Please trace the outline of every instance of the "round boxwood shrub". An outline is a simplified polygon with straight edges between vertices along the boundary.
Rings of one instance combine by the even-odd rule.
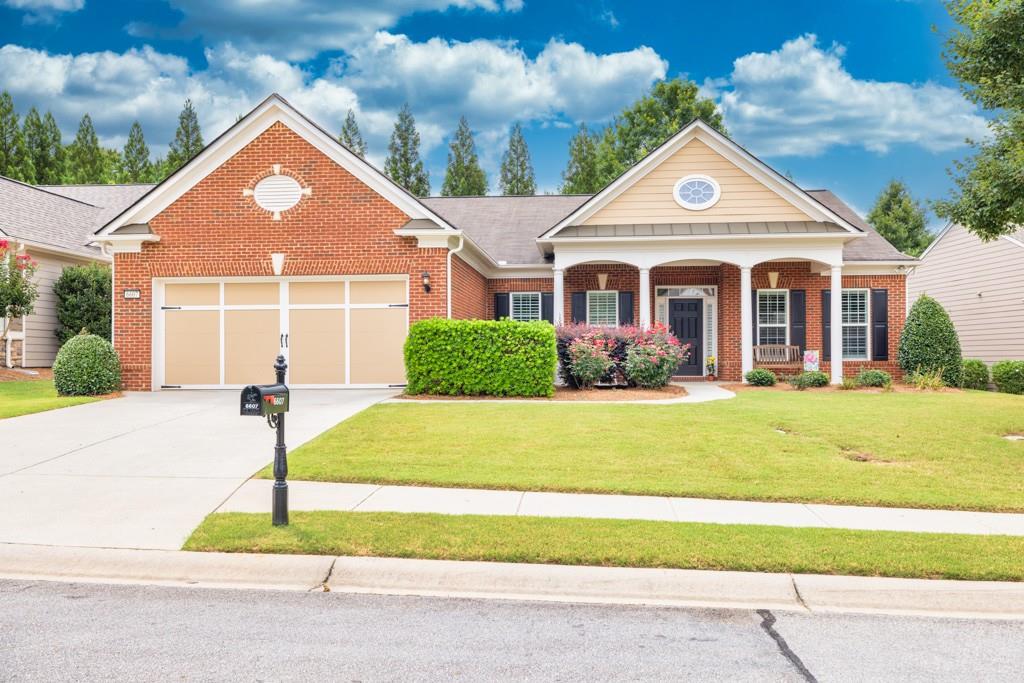
[[[962,362],[961,349],[955,327],[943,307],[933,298],[923,295],[912,306],[900,338],[898,353],[898,361],[900,366],[907,375],[939,371],[946,386],[959,387],[962,381]]]
[[[750,370],[746,373],[745,378],[748,383],[754,386],[775,386],[777,379],[775,373],[770,370],[762,368],[758,368]]]
[[[866,387],[887,387],[891,385],[892,379],[890,374],[882,370],[874,369],[863,369],[858,374],[856,378],[856,382],[859,386]]]
[[[1024,394],[1024,361],[1016,360],[1018,361],[1003,361],[995,363],[992,367],[992,379],[999,392],[1014,394]]]
[[[66,342],[60,349],[56,357],[53,367],[54,382],[57,392],[62,395],[95,395],[111,393],[119,389],[121,384],[121,367],[119,359],[110,342],[96,335],[88,334],[79,334]]]
[[[963,362],[962,381],[962,385],[964,389],[987,390],[990,379],[988,366],[982,361],[977,359],[965,359]]]
[[[809,388],[817,388],[829,385],[829,377],[826,373],[819,371],[807,371],[799,374],[792,378],[790,382],[793,386],[799,390],[803,390]]]

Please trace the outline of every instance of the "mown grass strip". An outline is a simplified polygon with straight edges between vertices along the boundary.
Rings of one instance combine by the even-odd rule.
[[[366,556],[603,566],[675,568],[981,580],[1024,580],[1024,537],[862,531],[742,525],[722,525],[625,520],[318,511],[292,513],[289,527],[272,527],[269,514],[225,513],[209,515],[186,543],[185,550],[239,552]]]

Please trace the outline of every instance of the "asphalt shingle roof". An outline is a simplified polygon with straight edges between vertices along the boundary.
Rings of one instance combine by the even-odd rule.
[[[70,251],[95,258],[99,253],[98,249],[86,246],[86,241],[99,221],[102,210],[94,206],[0,176],[0,233],[7,237]]]
[[[83,185],[37,186],[43,189],[97,207],[101,209],[99,222],[94,229],[100,228],[135,202],[155,186],[151,184],[133,184],[113,185],[91,184]]]
[[[829,190],[804,190],[812,197],[849,223],[862,230],[866,236],[847,242],[844,247],[844,261],[915,261],[915,258],[901,252],[874,230],[875,229],[856,213],[856,212]]]

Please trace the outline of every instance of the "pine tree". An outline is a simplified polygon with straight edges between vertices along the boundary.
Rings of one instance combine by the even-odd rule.
[[[13,99],[6,90],[0,96],[0,175],[17,180],[24,180],[24,147],[22,134],[19,124],[19,118],[14,108]]]
[[[500,187],[502,195],[535,195],[536,187],[535,176],[530,157],[528,146],[523,136],[521,125],[517,122],[513,125],[510,135],[508,148],[502,158],[500,181]]]
[[[341,132],[338,138],[341,143],[354,153],[361,158],[365,158],[367,147],[358,127],[354,113],[350,108],[346,116]]]
[[[881,192],[873,208],[867,217],[868,222],[885,238],[899,250],[913,256],[919,256],[933,239],[933,235],[927,231],[925,213],[919,203],[912,198],[907,187],[901,181],[893,179]]]
[[[480,196],[487,194],[487,181],[485,173],[479,164],[471,129],[466,118],[462,115],[454,136],[449,146],[448,161],[446,173],[441,192],[442,196]]]
[[[186,99],[183,108],[178,117],[178,125],[174,139],[170,144],[165,163],[172,173],[190,160],[203,149],[204,144],[196,112],[190,99]]]
[[[85,114],[82,118],[74,141],[68,146],[65,173],[65,179],[71,184],[101,183],[105,181],[104,174],[106,158],[100,147],[97,135],[89,114]]]
[[[567,166],[562,175],[563,182],[560,190],[562,194],[594,194],[602,188],[599,179],[597,151],[598,143],[595,135],[590,132],[585,123],[581,123],[577,132],[569,142],[569,158]]]
[[[385,162],[384,172],[395,182],[417,196],[426,196],[430,194],[429,174],[425,169],[419,154],[420,139],[409,104],[404,104],[400,110],[389,143],[389,152]]]
[[[137,120],[132,123],[127,141],[124,147],[120,170],[120,177],[123,182],[137,183],[151,181],[152,165],[150,161],[150,153],[140,124]]]
[[[23,171],[23,181],[38,184],[58,184],[62,181],[63,163],[63,150],[60,131],[52,115],[48,112],[45,117],[41,117],[37,109],[33,106],[26,115],[23,123],[22,134],[25,153]]]

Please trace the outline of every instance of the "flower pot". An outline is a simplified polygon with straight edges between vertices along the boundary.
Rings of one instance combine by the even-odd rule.
[[[706,375],[706,380],[709,381],[716,381],[716,375],[712,373],[710,373]]]

